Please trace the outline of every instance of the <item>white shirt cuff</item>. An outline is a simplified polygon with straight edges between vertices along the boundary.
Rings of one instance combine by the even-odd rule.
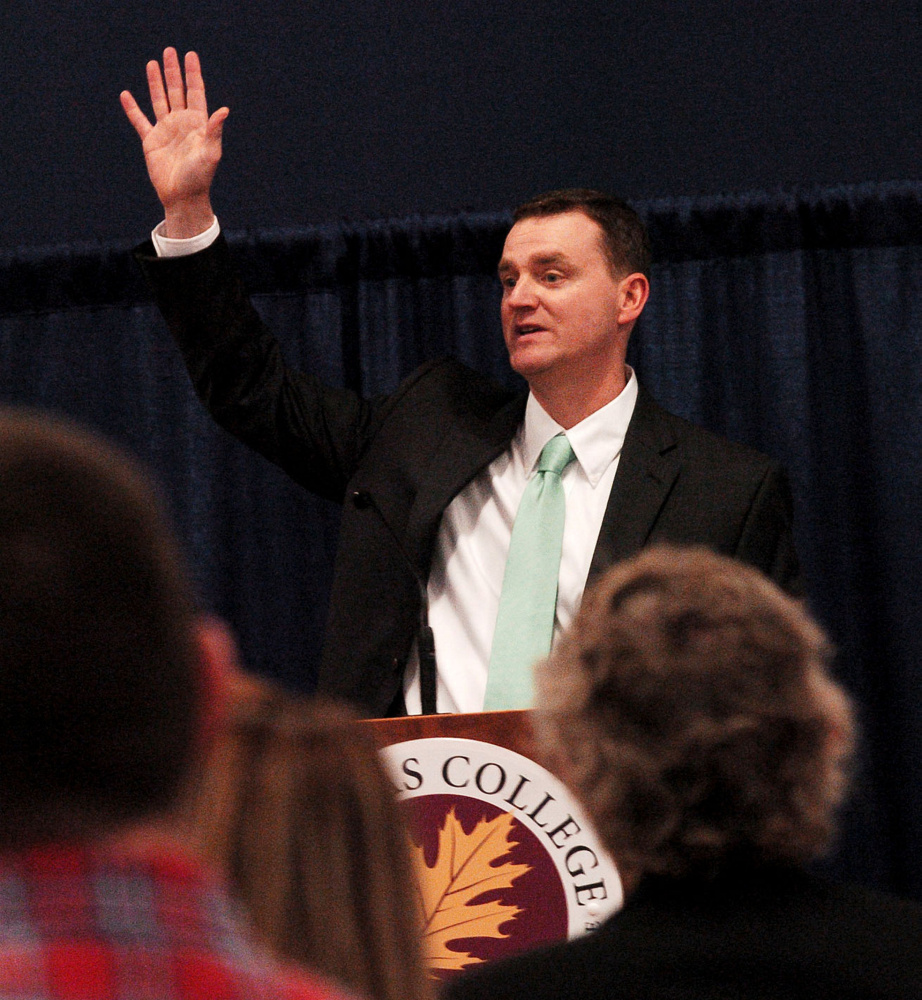
[[[189,255],[203,250],[212,244],[217,238],[220,232],[220,227],[216,216],[209,228],[193,237],[181,239],[169,238],[161,234],[165,222],[159,223],[151,233],[151,238],[158,257],[177,257]]]

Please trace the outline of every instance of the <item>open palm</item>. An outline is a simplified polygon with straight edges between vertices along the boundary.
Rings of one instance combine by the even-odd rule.
[[[208,198],[211,183],[221,156],[221,132],[229,110],[223,107],[209,117],[199,60],[194,52],[187,53],[185,59],[186,78],[184,83],[176,49],[169,48],[164,51],[163,75],[156,60],[147,64],[147,77],[156,124],[151,123],[128,91],[121,93],[121,103],[129,120],[141,138],[150,179],[161,202],[168,209],[175,204]]]
[[[143,139],[143,149],[151,181],[161,201],[165,204],[194,197],[208,191],[221,155],[221,138],[208,133],[208,115],[190,108],[170,112],[153,127]]]

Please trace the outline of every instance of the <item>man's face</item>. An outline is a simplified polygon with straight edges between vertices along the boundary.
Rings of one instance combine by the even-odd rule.
[[[501,316],[504,338],[512,368],[534,384],[556,389],[603,377],[614,368],[621,372],[627,332],[618,324],[623,298],[622,281],[613,275],[603,247],[602,227],[578,210],[556,215],[527,218],[515,223],[507,237],[498,270],[503,289]]]

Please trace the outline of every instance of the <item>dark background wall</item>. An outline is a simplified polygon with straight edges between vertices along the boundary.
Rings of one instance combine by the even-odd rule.
[[[922,150],[922,19],[918,0],[873,4],[858,0],[711,0],[548,2],[309,0],[293,3],[247,0],[124,4],[105,0],[5,0],[0,18],[0,249],[77,240],[137,239],[158,217],[134,136],[117,103],[120,89],[145,92],[144,63],[169,44],[201,52],[212,105],[232,108],[215,206],[231,228],[474,209],[502,209],[541,189],[572,184],[597,185],[635,198],[916,178]]]

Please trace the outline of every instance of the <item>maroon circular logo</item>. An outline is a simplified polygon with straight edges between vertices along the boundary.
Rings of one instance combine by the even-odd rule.
[[[483,741],[454,737],[430,737],[385,745],[381,755],[394,781],[413,830],[424,933],[424,957],[435,978],[444,979],[468,967],[592,931],[622,904],[622,888],[618,872],[581,808],[564,785],[534,761],[507,748]]]

